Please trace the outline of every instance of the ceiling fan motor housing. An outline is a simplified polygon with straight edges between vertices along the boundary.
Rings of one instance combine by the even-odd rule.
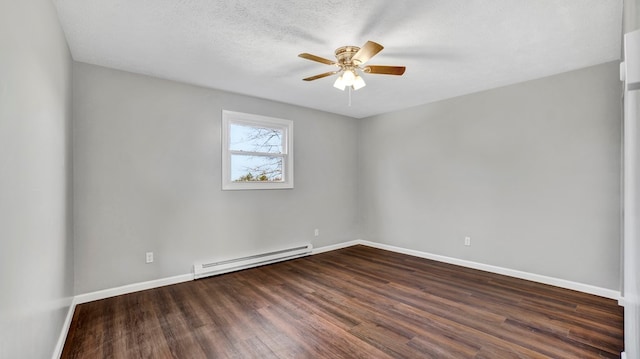
[[[351,60],[354,55],[360,50],[360,47],[354,46],[344,46],[339,48],[335,50],[335,55],[338,61],[339,66],[344,68],[346,66],[350,66],[354,65]]]

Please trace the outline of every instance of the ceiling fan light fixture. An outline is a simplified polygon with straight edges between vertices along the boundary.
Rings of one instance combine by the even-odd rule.
[[[358,75],[356,75],[352,86],[354,90],[357,90],[361,88],[366,86],[366,84],[362,77]]]
[[[354,70],[349,69],[347,70],[345,70],[342,76],[345,86],[352,86],[354,83],[356,76],[353,71]]]
[[[338,89],[344,91],[346,86],[342,75],[340,75],[335,81],[333,86]]]

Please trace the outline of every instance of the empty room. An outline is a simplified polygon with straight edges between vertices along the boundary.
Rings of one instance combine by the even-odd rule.
[[[1,0],[0,5],[0,359],[31,358],[640,358],[640,146],[640,0],[461,0],[355,1],[81,0]]]

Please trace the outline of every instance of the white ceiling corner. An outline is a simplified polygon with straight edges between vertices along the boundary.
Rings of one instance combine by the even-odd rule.
[[[412,0],[391,2],[387,0],[250,1],[180,0],[54,0],[74,59],[78,61],[234,92],[360,118],[577,69],[619,59],[622,22],[622,0]],[[302,78],[329,71],[331,67],[296,57],[299,53],[306,52],[332,59],[335,48],[346,45],[360,46],[370,39],[386,47],[368,63],[384,65],[404,65],[408,69],[403,77],[365,74],[366,87],[352,94],[352,106],[348,106],[348,94],[332,87],[334,76],[305,83]]]

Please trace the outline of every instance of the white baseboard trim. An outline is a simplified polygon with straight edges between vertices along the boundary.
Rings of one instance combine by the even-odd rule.
[[[362,244],[372,247],[414,256],[438,261],[484,271],[532,281],[578,291],[603,297],[616,300],[620,300],[621,295],[619,291],[608,289],[562,279],[516,270],[460,259],[413,250],[403,248],[379,243],[360,240],[358,244]]]
[[[113,288],[77,295],[74,301],[75,304],[80,304],[116,296],[155,288],[194,280],[194,275],[191,273],[171,277],[131,284]]]
[[[485,264],[461,259],[434,254],[395,246],[358,239],[327,246],[314,248],[311,254],[313,255],[357,245],[365,245],[371,247],[419,257],[489,272],[551,285],[617,300],[622,305],[623,299],[618,291],[552,277]],[[195,275],[190,273],[181,275],[122,286],[78,295],[74,297],[72,307],[75,305],[116,296],[193,280]]]
[[[363,240],[351,240],[353,241],[344,242],[327,246],[315,248],[314,247],[311,254],[313,255],[326,252],[345,248],[356,245],[363,244]]]
[[[64,322],[55,348],[51,359],[59,359],[62,353],[64,346],[68,333],[72,320],[75,309],[75,298],[69,298],[69,306],[66,317]]]

